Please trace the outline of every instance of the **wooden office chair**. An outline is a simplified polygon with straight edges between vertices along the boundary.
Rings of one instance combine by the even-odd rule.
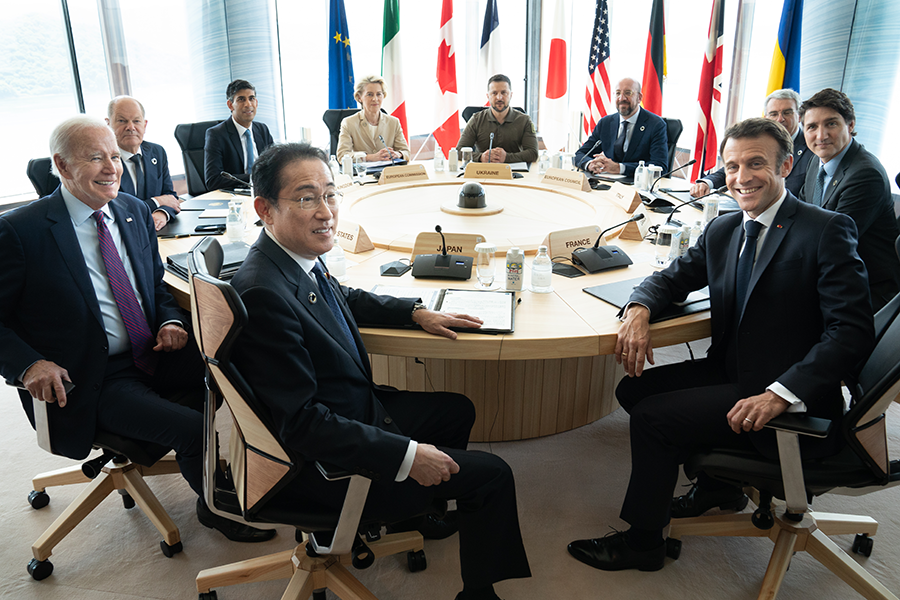
[[[685,473],[692,478],[701,472],[732,485],[753,487],[760,491],[759,508],[753,513],[690,518],[673,520],[669,535],[669,557],[677,558],[680,551],[680,537],[687,535],[769,537],[775,544],[758,598],[772,599],[776,597],[794,552],[806,551],[867,599],[898,600],[895,596],[833,542],[827,535],[857,534],[851,550],[868,557],[871,553],[878,522],[868,517],[820,513],[810,510],[807,499],[826,493],[858,496],[900,483],[900,460],[889,461],[886,434],[885,411],[900,394],[900,319],[893,318],[887,326],[873,351],[860,370],[855,382],[850,383],[853,401],[850,409],[839,423],[798,414],[783,414],[766,424],[777,431],[779,461],[769,460],[754,452],[730,450],[714,450],[693,455],[684,465]],[[840,427],[843,446],[838,455],[802,461],[798,435],[825,437],[831,427]],[[771,503],[773,496],[787,502],[772,514]]]
[[[205,181],[204,162],[205,131],[221,122],[220,120],[192,123],[176,125],[174,135],[181,148],[189,194],[194,197],[208,192]]]
[[[32,546],[33,556],[27,567],[28,573],[36,580],[46,579],[53,571],[53,564],[48,560],[54,548],[109,495],[116,491],[122,495],[125,508],[140,507],[163,536],[160,546],[164,555],[168,558],[182,551],[179,530],[144,480],[144,476],[180,473],[174,456],[165,447],[123,437],[103,431],[97,431],[93,445],[103,452],[80,465],[40,474],[33,479],[33,490],[29,495],[29,502],[34,509],[45,508],[50,500],[46,487],[83,483],[90,483]],[[53,454],[45,403],[34,400],[35,422],[39,445]]]
[[[360,111],[360,109],[327,109],[323,115],[323,121],[329,129],[330,135],[330,155],[336,155],[338,145],[340,130],[340,126],[343,119]]]
[[[683,130],[683,123],[678,119],[662,118],[666,125],[668,149],[668,165],[664,166],[663,171],[666,171],[674,166],[674,160],[677,147],[677,142]]]
[[[426,568],[422,537],[417,531],[379,536],[380,523],[359,522],[371,480],[316,462],[317,469],[328,480],[350,479],[343,507],[335,511],[311,502],[307,505],[279,500],[277,492],[293,479],[303,465],[303,459],[281,443],[276,434],[277,429],[239,372],[230,361],[232,348],[248,318],[242,300],[230,285],[211,276],[221,267],[221,248],[214,238],[206,237],[193,248],[189,260],[193,327],[208,369],[208,386],[222,395],[233,416],[229,466],[235,492],[215,490],[215,405],[212,391],[207,399],[205,431],[206,437],[204,487],[207,503],[216,514],[241,522],[289,525],[296,528],[299,545],[291,550],[201,571],[195,579],[200,600],[215,600],[217,594],[212,588],[280,578],[291,578],[282,599],[325,599],[324,588],[329,588],[345,600],[373,600],[374,596],[343,566],[349,562],[358,568],[369,567],[377,557],[406,551],[410,570],[415,571]],[[367,531],[368,546],[358,535],[360,529]]]
[[[58,177],[51,172],[52,159],[48,157],[29,159],[26,170],[27,175],[39,197],[43,197],[52,193],[60,184]]]

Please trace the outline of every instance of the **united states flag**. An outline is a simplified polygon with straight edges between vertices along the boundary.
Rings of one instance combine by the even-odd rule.
[[[586,135],[590,135],[599,120],[610,112],[609,108],[612,104],[610,94],[610,82],[607,68],[609,59],[609,17],[607,0],[597,0],[594,29],[589,55],[588,79],[585,96],[586,108],[583,117],[583,128]]]

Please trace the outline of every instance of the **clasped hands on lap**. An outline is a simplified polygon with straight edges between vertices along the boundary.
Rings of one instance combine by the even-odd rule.
[[[623,365],[628,377],[640,377],[644,368],[645,361],[654,366],[652,339],[649,320],[651,314],[648,308],[639,304],[632,304],[626,308],[624,320],[618,332],[615,350],[616,363]],[[761,430],[768,421],[785,411],[790,404],[772,391],[767,390],[761,394],[739,400],[726,415],[730,428],[736,433]]]

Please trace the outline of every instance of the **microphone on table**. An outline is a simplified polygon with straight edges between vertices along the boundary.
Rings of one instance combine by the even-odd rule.
[[[589,163],[592,158],[594,153],[594,152],[598,147],[602,145],[602,140],[598,139],[598,140],[585,155]],[[585,165],[582,169],[586,170],[586,162]]]
[[[242,180],[231,174],[225,171],[221,171],[220,175],[233,182],[239,184],[239,187],[248,190],[245,192],[240,191],[237,189],[233,190],[235,194],[247,195],[251,195],[250,188],[250,183]]]
[[[471,277],[473,262],[472,257],[447,253],[446,241],[440,225],[435,225],[435,231],[440,234],[442,241],[441,254],[420,254],[415,256],[412,266],[412,276],[416,278],[425,278],[467,280]]]
[[[446,256],[447,255],[446,244],[445,238],[442,232],[442,229],[440,225],[436,225],[435,227],[435,231],[439,233],[441,237],[442,241],[442,253],[441,251],[442,256]]]
[[[599,243],[605,233],[632,222],[636,222],[645,218],[644,214],[640,213],[625,221],[601,231],[593,247],[584,247],[576,249],[572,254],[572,262],[582,265],[590,274],[609,269],[628,266],[633,263],[626,253],[616,246],[609,245],[600,247]]]
[[[669,224],[675,212],[682,207],[699,201],[709,196],[722,193],[727,190],[727,186],[721,186],[721,187],[711,191],[701,196],[680,203],[674,206],[671,212],[664,223]]]
[[[490,134],[490,140],[488,152],[488,163],[492,162],[491,161],[491,154],[492,146],[494,138],[494,134],[492,131]]]
[[[697,162],[696,159],[693,159],[688,162],[661,175],[654,180],[649,190],[649,193],[653,193],[654,188],[657,183],[662,179],[667,177],[673,173],[680,170],[692,165]]]

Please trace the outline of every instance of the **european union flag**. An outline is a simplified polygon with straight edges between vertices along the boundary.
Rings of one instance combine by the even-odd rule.
[[[354,81],[350,41],[345,9],[343,0],[331,0],[330,6],[329,57],[329,109],[341,109],[356,108],[357,104],[354,98]]]

